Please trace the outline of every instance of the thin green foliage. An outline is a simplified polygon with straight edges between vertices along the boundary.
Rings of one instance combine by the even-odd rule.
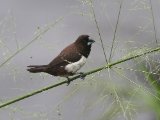
[[[158,75],[156,74],[151,74],[155,72],[159,73],[159,71],[156,71],[158,70],[154,68],[157,66],[157,63],[154,63],[150,61],[150,64],[152,68],[150,71],[149,68],[143,63],[138,66],[138,70],[139,69],[146,72],[141,73],[143,74],[145,79],[150,86],[154,91],[154,92],[159,99],[160,97],[160,85],[159,81],[156,76]],[[144,97],[148,98],[146,100],[147,104],[152,107],[153,111],[155,111],[157,118],[157,120],[159,120],[160,118],[160,113],[159,115],[160,111],[160,101],[154,98],[152,95],[144,94]]]
[[[32,40],[24,46],[21,48],[20,48],[14,53],[9,57],[2,63],[0,64],[0,68],[13,58],[19,53],[25,49],[30,45],[37,40],[43,35],[51,28],[53,27],[62,20],[63,20],[63,17],[60,18],[50,25],[49,25],[37,34],[33,39],[34,40]]]

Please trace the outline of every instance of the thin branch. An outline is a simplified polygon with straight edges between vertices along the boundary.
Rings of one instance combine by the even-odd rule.
[[[158,45],[157,34],[156,29],[155,20],[154,16],[153,9],[152,1],[150,0],[151,13],[153,22],[154,30],[154,36],[155,38],[157,46]]]
[[[96,16],[94,9],[92,0],[90,0],[91,6],[92,11],[94,19],[98,33],[101,43],[101,44],[103,51],[104,56],[105,58],[107,64],[108,62],[107,57],[105,51],[104,45],[101,35],[100,29],[97,21]]]
[[[109,63],[111,61],[113,50],[114,45],[117,31],[118,26],[119,22],[119,20],[121,12],[123,0],[122,0],[120,4],[120,6],[118,16],[116,25],[114,33],[114,36],[112,41],[110,54],[109,59]]]
[[[12,23],[13,24],[14,34],[13,32],[14,36],[14,38],[16,45],[18,51],[20,47],[18,40],[17,39],[17,38],[15,30],[16,32],[16,26],[15,19],[12,12],[10,11]]]
[[[138,57],[151,53],[155,52],[160,50],[160,47],[154,49],[148,50],[145,52],[129,57],[122,59],[112,63],[106,65],[102,67],[100,67],[98,68],[85,73],[83,74],[86,76],[97,72],[108,68],[112,68],[111,67],[124,62]],[[1,104],[0,107],[1,108],[6,106],[17,102],[30,97],[32,96],[48,90],[53,88],[57,87],[66,83],[68,83],[68,80],[52,85],[48,86],[38,90],[32,92],[22,96],[16,98],[12,100],[10,100],[6,102]],[[69,79],[71,80],[69,81],[73,81],[81,77],[81,75],[78,75]]]

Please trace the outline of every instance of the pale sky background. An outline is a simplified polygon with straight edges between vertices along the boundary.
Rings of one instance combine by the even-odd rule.
[[[85,66],[79,71],[88,71],[100,66],[106,65],[95,23],[91,15],[92,15],[88,3],[83,0],[0,0],[0,64],[2,64],[8,57],[16,52],[17,48],[17,43],[20,48],[22,47],[31,41],[39,30],[42,30],[62,17],[64,18],[51,28],[37,40],[15,56],[14,58],[0,68],[0,100],[2,101],[9,100],[35,90],[58,82],[65,79],[63,78],[55,77],[45,74],[32,74],[26,71],[26,66],[32,64],[47,64],[65,47],[76,40],[77,37],[82,34],[89,34],[96,42],[93,46],[91,53]],[[98,81],[102,81],[108,84],[108,73],[104,70],[100,75],[97,74],[87,77],[85,81],[79,80],[75,81],[68,86],[64,85],[13,104],[8,107],[0,109],[0,120],[98,120],[106,108],[112,103],[110,100],[97,107],[89,107],[90,103],[94,102],[99,94],[100,88]],[[144,46],[148,47],[155,46],[155,37],[153,23],[152,13],[150,9],[150,4],[149,0],[124,0],[122,6],[118,28],[117,30],[113,61],[121,58],[128,53],[128,52]],[[120,0],[94,0],[94,7],[97,19],[105,47],[105,51],[108,57],[109,55],[111,44],[119,10]],[[157,35],[157,39],[159,40],[160,17],[159,13],[160,9],[160,0],[152,0],[154,17]],[[153,112],[147,109],[136,113],[134,120],[154,120],[155,118]],[[129,84],[122,80],[114,73],[110,73],[114,76],[114,80],[119,84]],[[92,78],[96,81],[92,88],[91,81],[87,82],[87,80]],[[123,114],[116,119],[119,120],[124,120]],[[135,74],[132,74],[133,80],[136,78]],[[129,66],[129,62],[125,65]]]

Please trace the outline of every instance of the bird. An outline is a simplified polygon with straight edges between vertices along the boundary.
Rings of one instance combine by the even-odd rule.
[[[91,39],[89,35],[80,35],[73,43],[69,45],[61,51],[59,55],[52,60],[49,64],[43,65],[30,65],[26,67],[28,67],[27,70],[28,71],[32,73],[37,73],[42,72],[47,73],[54,76],[66,77],[68,81],[67,83],[69,86],[70,82],[69,76],[73,76],[74,75],[79,74],[84,77],[82,72],[77,72],[86,62],[87,59],[90,53],[92,45],[95,41],[96,40]]]

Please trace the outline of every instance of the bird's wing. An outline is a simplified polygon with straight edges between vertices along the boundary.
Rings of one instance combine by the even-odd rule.
[[[71,45],[67,47],[63,50],[62,51],[54,60],[49,63],[50,68],[51,67],[62,66],[68,65],[66,64],[76,62],[80,60],[82,56],[78,51],[74,45],[75,44],[71,44]]]

